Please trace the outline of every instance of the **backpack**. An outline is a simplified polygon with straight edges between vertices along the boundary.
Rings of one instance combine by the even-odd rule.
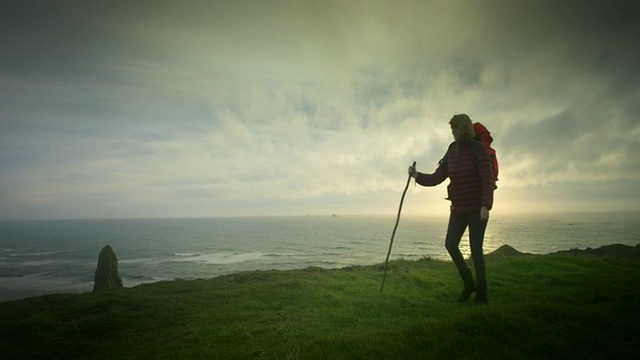
[[[474,139],[474,143],[479,142],[483,144],[487,149],[492,159],[494,176],[495,176],[495,181],[498,181],[498,176],[499,170],[498,163],[496,155],[496,151],[491,146],[493,139],[489,131],[483,124],[477,122],[473,124],[476,135]],[[478,150],[477,146],[472,146],[472,148],[476,162],[478,161]]]
[[[472,124],[473,125],[476,135],[471,145],[471,149],[475,163],[477,164],[479,160],[479,147],[482,143],[487,149],[492,159],[494,176],[495,176],[495,181],[498,181],[498,174],[499,170],[498,163],[496,155],[496,151],[491,146],[493,139],[490,133],[485,126],[478,122]],[[439,164],[447,166],[447,154],[440,160]]]

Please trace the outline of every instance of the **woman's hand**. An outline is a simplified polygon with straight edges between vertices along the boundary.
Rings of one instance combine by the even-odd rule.
[[[489,217],[489,210],[486,206],[482,206],[480,210],[480,219],[484,221],[488,221]]]
[[[411,177],[416,178],[417,176],[417,171],[415,167],[414,166],[410,166],[408,169],[408,173]]]

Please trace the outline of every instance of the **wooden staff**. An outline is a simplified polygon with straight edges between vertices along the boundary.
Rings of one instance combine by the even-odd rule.
[[[395,234],[399,221],[402,207],[405,196],[412,176],[409,174],[406,185],[402,194],[400,202],[396,220],[391,237],[390,243],[388,251],[385,262],[384,274],[381,285],[380,291],[383,291],[386,278],[387,272],[388,263],[391,252]],[[411,166],[415,168],[416,164],[415,160]]]

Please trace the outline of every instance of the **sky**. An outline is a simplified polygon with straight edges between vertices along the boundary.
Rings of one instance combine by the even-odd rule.
[[[550,0],[280,1],[0,1],[0,219],[32,219],[381,214],[395,216],[407,178],[407,167],[415,160],[419,171],[431,173],[453,139],[448,122],[454,114],[465,113],[491,130],[501,169],[492,216],[540,212],[640,210],[640,47],[637,40],[640,29],[636,1]],[[408,215],[447,215],[446,182],[433,189],[410,185],[401,211]]]

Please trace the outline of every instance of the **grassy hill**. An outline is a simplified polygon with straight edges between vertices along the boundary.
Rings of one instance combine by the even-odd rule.
[[[163,282],[95,293],[48,295],[0,304],[0,353],[7,359],[198,359],[294,359],[453,358],[457,359],[582,358],[637,358],[640,354],[640,262],[631,258],[580,256],[569,253],[546,255],[517,256],[508,248],[487,257],[490,306],[484,307],[455,301],[462,285],[452,263],[432,260],[390,262],[384,293],[379,291],[383,265],[328,270],[316,268],[290,271],[247,272],[205,280]]]

